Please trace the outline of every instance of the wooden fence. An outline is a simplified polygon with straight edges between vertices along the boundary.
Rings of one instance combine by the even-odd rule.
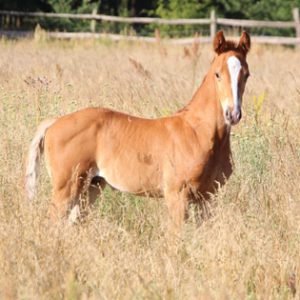
[[[213,10],[211,11],[210,18],[202,19],[173,19],[126,17],[111,16],[99,14],[94,10],[92,14],[47,13],[35,12],[0,11],[0,16],[2,20],[0,25],[15,23],[17,27],[20,22],[20,18],[61,18],[86,20],[90,21],[90,28],[91,32],[47,32],[48,36],[55,38],[108,38],[114,40],[139,40],[147,42],[156,42],[160,38],[158,33],[153,37],[134,36],[100,33],[96,33],[96,22],[112,22],[138,24],[177,25],[209,25],[210,29],[210,35],[197,37],[200,43],[205,43],[210,42],[215,35],[218,27],[229,26],[247,29],[248,28],[259,28],[294,29],[295,33],[295,37],[258,36],[251,37],[254,43],[276,44],[295,45],[300,45],[300,25],[299,8],[294,8],[292,12],[293,20],[285,22],[281,21],[264,21],[252,20],[232,19],[218,18]],[[196,38],[181,38],[179,39],[166,39],[166,41],[175,44],[189,44],[194,42]],[[13,36],[33,34],[28,32],[0,30],[0,36],[5,34]]]

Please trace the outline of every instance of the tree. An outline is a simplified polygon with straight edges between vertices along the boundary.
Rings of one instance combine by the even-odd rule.
[[[159,0],[157,7],[152,13],[156,16],[162,18],[168,19],[187,18],[198,18],[201,14],[201,6],[197,0],[168,0],[170,1]],[[181,25],[173,26],[167,25],[153,26],[152,24],[152,28],[159,28],[159,29],[163,35],[175,36],[190,35],[197,31],[197,27],[193,25]]]

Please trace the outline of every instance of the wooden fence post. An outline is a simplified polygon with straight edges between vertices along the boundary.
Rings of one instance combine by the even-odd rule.
[[[94,19],[95,20],[91,20],[90,27],[91,32],[95,33],[96,29],[96,20]],[[97,15],[97,7],[95,7],[94,9],[93,7],[92,14],[93,15]]]
[[[159,28],[156,28],[155,30],[155,34],[154,34],[156,42],[158,43],[156,44],[160,44],[161,38],[160,32]]]
[[[299,8],[293,8],[292,14],[293,12],[293,17],[295,24],[296,37],[299,38],[300,38],[300,23],[299,12]],[[300,45],[299,44],[295,47],[299,50],[300,49]]]
[[[16,27],[19,29],[21,26],[21,19],[18,15],[16,18]]]
[[[216,21],[216,17],[215,10],[211,10],[210,15],[210,34],[211,40],[213,40],[216,34],[217,25]]]

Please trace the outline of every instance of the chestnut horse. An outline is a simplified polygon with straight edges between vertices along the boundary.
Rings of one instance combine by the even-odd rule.
[[[241,118],[242,98],[249,73],[246,56],[250,48],[250,36],[244,31],[238,43],[226,41],[221,30],[215,36],[213,44],[216,55],[206,76],[190,102],[182,109],[171,116],[157,119],[146,119],[103,108],[88,108],[54,119],[42,121],[30,146],[26,172],[26,189],[30,199],[34,196],[39,159],[44,150],[46,164],[53,186],[53,196],[50,208],[50,215],[52,219],[68,215],[78,217],[80,213],[79,204],[79,197],[83,190],[87,191],[90,203],[93,203],[106,183],[118,190],[138,195],[163,196],[166,200],[171,222],[178,229],[185,219],[189,201],[195,201],[195,194],[204,197],[216,190],[217,185],[223,184],[232,172],[232,166],[230,144],[230,126],[237,124]]]

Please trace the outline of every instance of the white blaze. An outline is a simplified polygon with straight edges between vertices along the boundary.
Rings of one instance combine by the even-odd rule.
[[[231,79],[231,85],[233,98],[234,104],[234,109],[237,109],[240,105],[238,97],[238,77],[241,69],[241,65],[240,61],[237,57],[233,56],[230,56],[227,61],[229,72]]]

